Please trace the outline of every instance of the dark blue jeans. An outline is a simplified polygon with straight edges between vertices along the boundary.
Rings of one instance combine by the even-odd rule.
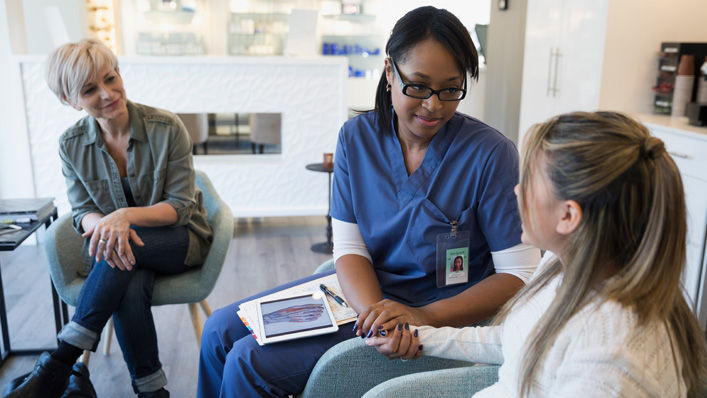
[[[159,359],[156,332],[151,310],[152,294],[156,274],[175,274],[190,270],[189,266],[184,265],[189,239],[186,226],[175,227],[170,226],[153,228],[139,227],[134,228],[145,244],[141,247],[130,243],[136,262],[131,271],[123,271],[117,268],[112,268],[104,261],[96,262],[82,287],[74,316],[59,335],[60,339],[80,348],[95,350],[102,330],[109,318],[113,315],[116,335],[135,386],[137,391],[153,391],[165,385],[166,381]]]

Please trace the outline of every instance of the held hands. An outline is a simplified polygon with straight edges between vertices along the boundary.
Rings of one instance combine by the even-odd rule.
[[[354,330],[357,336],[363,337],[370,337],[380,330],[387,330],[391,331],[399,324],[410,324],[419,325],[428,324],[422,311],[418,308],[411,307],[389,299],[385,299],[373,304],[359,314],[357,321],[354,326]]]
[[[131,270],[135,263],[135,259],[128,241],[132,241],[139,246],[144,246],[143,242],[134,230],[130,228],[130,223],[127,218],[123,209],[119,209],[101,218],[81,236],[85,238],[90,238],[89,251],[89,255],[96,257],[96,261],[98,262],[105,258],[106,262],[113,268],[117,267],[121,270]]]
[[[366,341],[367,345],[375,347],[380,353],[391,359],[399,358],[403,360],[415,359],[419,357],[422,353],[423,346],[420,342],[418,336],[418,330],[411,331],[408,323],[403,324],[398,324],[392,330],[388,332],[384,329],[380,329],[379,336],[369,337]]]

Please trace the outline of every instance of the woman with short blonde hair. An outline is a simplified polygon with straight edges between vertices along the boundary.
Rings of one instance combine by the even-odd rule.
[[[520,183],[517,191],[523,224],[523,241],[548,251],[532,280],[504,307],[494,326],[462,329],[421,327],[397,332],[387,338],[372,338],[367,342],[389,357],[414,358],[422,354],[500,365],[498,383],[479,392],[478,396],[581,396],[682,397],[695,395],[705,374],[705,343],[703,333],[683,294],[680,281],[686,258],[686,206],[680,173],[661,140],[651,135],[645,126],[622,114],[613,112],[578,113],[555,117],[533,128],[523,148]]]
[[[98,40],[86,39],[59,47],[48,57],[46,78],[49,86],[61,102],[88,114],[66,130],[59,139],[59,151],[75,228],[84,238],[83,253],[86,260],[85,277],[74,316],[58,335],[59,347],[55,352],[41,354],[32,373],[11,383],[6,392],[8,397],[96,396],[83,380],[70,377],[73,365],[74,373],[87,374],[87,370],[74,363],[83,350],[95,350],[101,331],[110,317],[114,318],[115,332],[131,377],[134,391],[141,398],[170,396],[165,387],[167,380],[159,360],[156,333],[151,311],[152,292],[155,275],[182,273],[202,264],[210,247],[212,234],[202,202],[202,194],[195,184],[191,140],[181,120],[171,112],[131,102],[127,98],[115,55]]]

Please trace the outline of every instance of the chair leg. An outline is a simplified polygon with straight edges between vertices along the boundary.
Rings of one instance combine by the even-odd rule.
[[[86,366],[88,366],[90,358],[91,352],[92,351],[84,350],[82,355],[79,357],[79,361],[83,363]]]
[[[198,308],[196,303],[188,303],[188,306],[192,320],[194,330],[197,343],[197,346],[200,350],[200,342],[203,329],[203,326],[201,322],[199,313]]]
[[[198,302],[207,318],[211,315],[212,311],[206,299],[205,299],[200,302]]]
[[[111,346],[113,331],[114,326],[113,323],[113,317],[110,317],[103,331],[103,355],[109,355]]]

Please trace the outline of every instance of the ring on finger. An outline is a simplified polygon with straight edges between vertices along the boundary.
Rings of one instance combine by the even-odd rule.
[[[100,238],[99,240],[99,244],[102,243],[102,244],[106,244],[107,242],[107,240],[103,238]]]

